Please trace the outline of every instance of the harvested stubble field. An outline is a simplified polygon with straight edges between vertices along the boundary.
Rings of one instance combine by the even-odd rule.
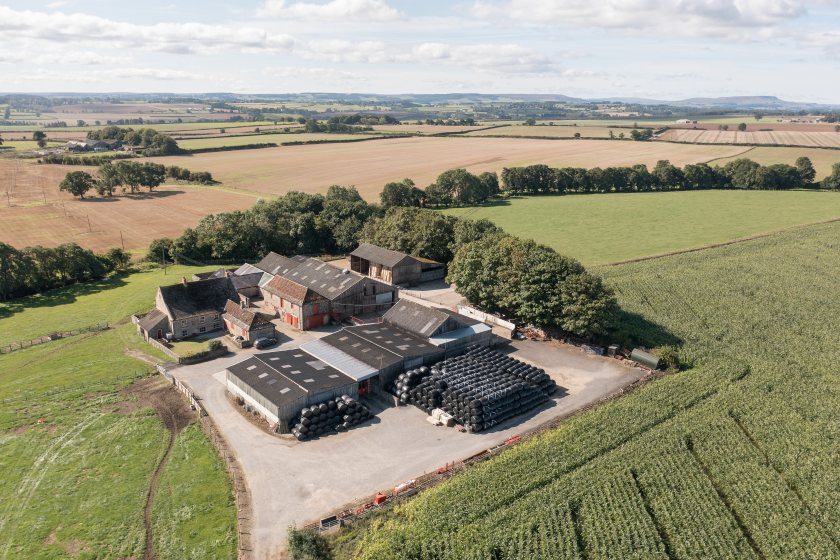
[[[468,471],[340,537],[346,551],[355,540],[357,559],[405,558],[448,560],[482,559],[673,558],[715,560],[840,558],[840,513],[836,507],[840,483],[836,445],[840,430],[835,415],[840,402],[836,340],[840,317],[835,311],[839,291],[834,272],[840,264],[840,224],[822,225],[723,248],[626,265],[605,271],[626,312],[621,327],[647,346],[682,342],[681,359],[694,361],[694,368],[655,380],[631,394],[576,417],[553,430]]]
[[[320,142],[331,141],[336,142],[374,138],[381,136],[374,134],[342,134],[320,133],[281,133],[275,134],[229,135],[220,135],[212,138],[190,139],[182,139],[177,141],[180,148],[187,150],[241,146],[252,144],[274,143],[279,145],[290,142]]]
[[[536,126],[516,125],[475,131],[468,134],[468,136],[497,136],[532,137],[573,138],[577,132],[584,138],[608,138],[611,130],[616,137],[622,133],[629,138],[631,128],[614,128],[590,126],[576,126],[542,125]]]
[[[669,143],[600,141],[558,142],[528,139],[472,138],[452,137],[442,138],[415,137],[409,138],[375,140],[366,142],[295,146],[151,159],[159,163],[209,171],[226,186],[280,195],[288,191],[323,192],[332,184],[355,185],[367,200],[377,200],[384,184],[408,177],[421,187],[428,185],[442,172],[450,168],[463,167],[473,172],[498,171],[505,167],[542,163],[552,165],[589,167],[645,163],[653,167],[658,159],[668,159],[676,165],[700,162],[716,158],[735,156],[744,151],[744,147],[688,145]]]
[[[730,131],[691,129],[671,129],[658,136],[659,140],[671,142],[682,142],[708,144],[771,145],[840,148],[840,133],[829,132],[793,131],[788,130],[772,131]]]
[[[84,247],[97,250],[119,247],[123,241],[127,250],[143,249],[155,238],[180,235],[185,228],[194,225],[204,216],[210,213],[249,208],[258,196],[244,192],[233,192],[222,188],[185,185],[160,186],[153,193],[144,192],[134,195],[120,195],[109,198],[95,196],[80,200],[58,190],[58,184],[68,171],[84,169],[92,173],[92,168],[26,163],[0,158],[0,241],[19,247],[36,245],[53,246],[68,242],[75,242]]]
[[[449,125],[434,125],[422,124],[402,123],[404,124],[384,125],[375,125],[371,127],[376,131],[398,134],[418,134],[429,135],[451,133],[467,132],[483,128],[488,125],[473,126]]]
[[[729,190],[650,193],[623,193],[580,195],[522,197],[476,207],[445,209],[446,214],[474,219],[488,219],[512,234],[548,245],[589,265],[596,265],[683,250],[729,241],[799,225],[840,218],[840,195],[832,192],[798,191],[744,191]]]
[[[836,132],[834,123],[788,123],[777,121],[761,121],[756,123],[751,118],[739,121],[730,126],[731,129],[742,123],[747,124],[747,132],[764,131],[825,132]],[[700,121],[695,124],[687,124],[665,123],[669,128],[676,129],[690,129],[719,130],[720,123]]]
[[[810,158],[817,172],[816,179],[820,180],[832,173],[832,166],[840,161],[840,150],[813,148],[775,147],[753,147],[739,156],[723,158],[709,162],[714,165],[723,165],[739,157],[749,158],[763,165],[782,163],[793,165],[798,157],[806,156]]]

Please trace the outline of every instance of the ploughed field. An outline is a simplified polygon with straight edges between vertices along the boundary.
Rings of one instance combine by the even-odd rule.
[[[728,190],[651,193],[624,193],[526,197],[504,200],[476,207],[446,209],[443,213],[474,219],[488,219],[512,234],[524,238],[530,238],[554,248],[559,252],[579,259],[586,265],[596,265],[683,250],[755,235],[798,225],[840,218],[840,194],[832,192],[802,191],[748,191]]]
[[[744,147],[684,145],[664,143],[599,141],[553,142],[536,139],[439,137],[413,137],[375,140],[363,142],[307,145],[157,158],[151,160],[161,163],[209,171],[226,186],[273,194],[282,194],[292,190],[323,193],[332,184],[355,185],[367,200],[377,200],[384,184],[410,177],[418,186],[425,187],[446,169],[463,167],[473,172],[500,171],[505,167],[542,163],[560,166],[601,167],[642,163],[652,166],[660,159],[668,159],[677,166],[718,158],[735,156],[744,151]]]
[[[840,133],[832,131],[774,130],[755,131],[684,129],[672,129],[660,134],[657,138],[663,141],[708,144],[774,145],[785,146],[798,146],[832,148],[840,148]]]
[[[836,337],[840,316],[835,311],[839,294],[834,272],[840,267],[840,224],[824,224],[735,245],[604,269],[607,282],[614,287],[625,313],[618,338],[635,332],[638,342],[648,345],[681,344],[680,358],[694,367],[655,380],[626,396],[577,417],[547,433],[463,473],[341,537],[340,558],[351,548],[358,558],[512,559],[615,558],[743,559],[840,558],[840,474],[835,446],[840,430],[835,415],[840,402]]]

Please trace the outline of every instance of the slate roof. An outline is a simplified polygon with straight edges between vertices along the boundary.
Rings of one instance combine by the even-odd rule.
[[[263,289],[288,301],[301,305],[307,302],[316,300],[321,298],[321,296],[308,288],[290,279],[280,276],[276,276],[265,285]]]
[[[351,271],[346,273],[342,270],[318,259],[303,257],[303,261],[294,269],[282,275],[287,279],[305,287],[323,297],[332,301],[353,286],[367,278]]]
[[[168,314],[174,320],[209,313],[222,313],[228,300],[238,301],[238,296],[230,279],[226,277],[194,281],[158,287]]]
[[[253,329],[269,325],[270,321],[261,314],[242,307],[238,304],[229,300],[226,304],[225,309],[224,318],[228,319],[243,328],[249,331]]]
[[[234,272],[233,269],[220,268],[216,270],[207,272],[202,272],[193,274],[193,280],[200,280],[212,278],[222,278],[228,276],[230,272]]]
[[[254,265],[259,269],[274,275],[282,275],[288,272],[297,266],[300,262],[293,259],[274,252],[269,252],[264,258]]]
[[[244,275],[254,273],[263,273],[264,271],[252,264],[246,263],[237,268],[234,272],[235,275]]]
[[[279,407],[292,403],[307,395],[314,394],[353,384],[354,380],[302,350],[296,350],[268,352],[256,354],[227,368],[228,372],[247,384],[269,401]]]
[[[264,273],[261,271],[256,271],[258,272],[236,276],[236,275],[229,277],[235,290],[239,291],[239,290],[258,287],[260,281]]]
[[[139,320],[139,325],[142,330],[148,333],[152,333],[162,322],[167,320],[167,315],[158,309],[154,309]]]
[[[407,259],[415,260],[413,257],[404,253],[387,249],[371,244],[364,243],[351,253],[351,255],[382,265],[393,268]]]

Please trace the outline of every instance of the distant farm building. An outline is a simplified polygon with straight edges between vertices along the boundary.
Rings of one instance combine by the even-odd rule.
[[[402,286],[414,286],[422,282],[445,278],[445,265],[434,261],[383,248],[375,245],[365,243],[360,245],[357,249],[350,254],[351,271],[392,284]]]

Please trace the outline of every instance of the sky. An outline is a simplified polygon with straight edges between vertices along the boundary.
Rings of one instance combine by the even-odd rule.
[[[639,97],[674,100],[700,96],[773,95],[793,101],[840,103],[840,0],[473,0],[449,2],[434,0],[267,0],[231,2],[213,0],[124,2],[119,0],[0,1],[0,92],[223,92],[246,93],[353,92],[389,94],[473,92],[490,93],[551,93],[582,97]]]

